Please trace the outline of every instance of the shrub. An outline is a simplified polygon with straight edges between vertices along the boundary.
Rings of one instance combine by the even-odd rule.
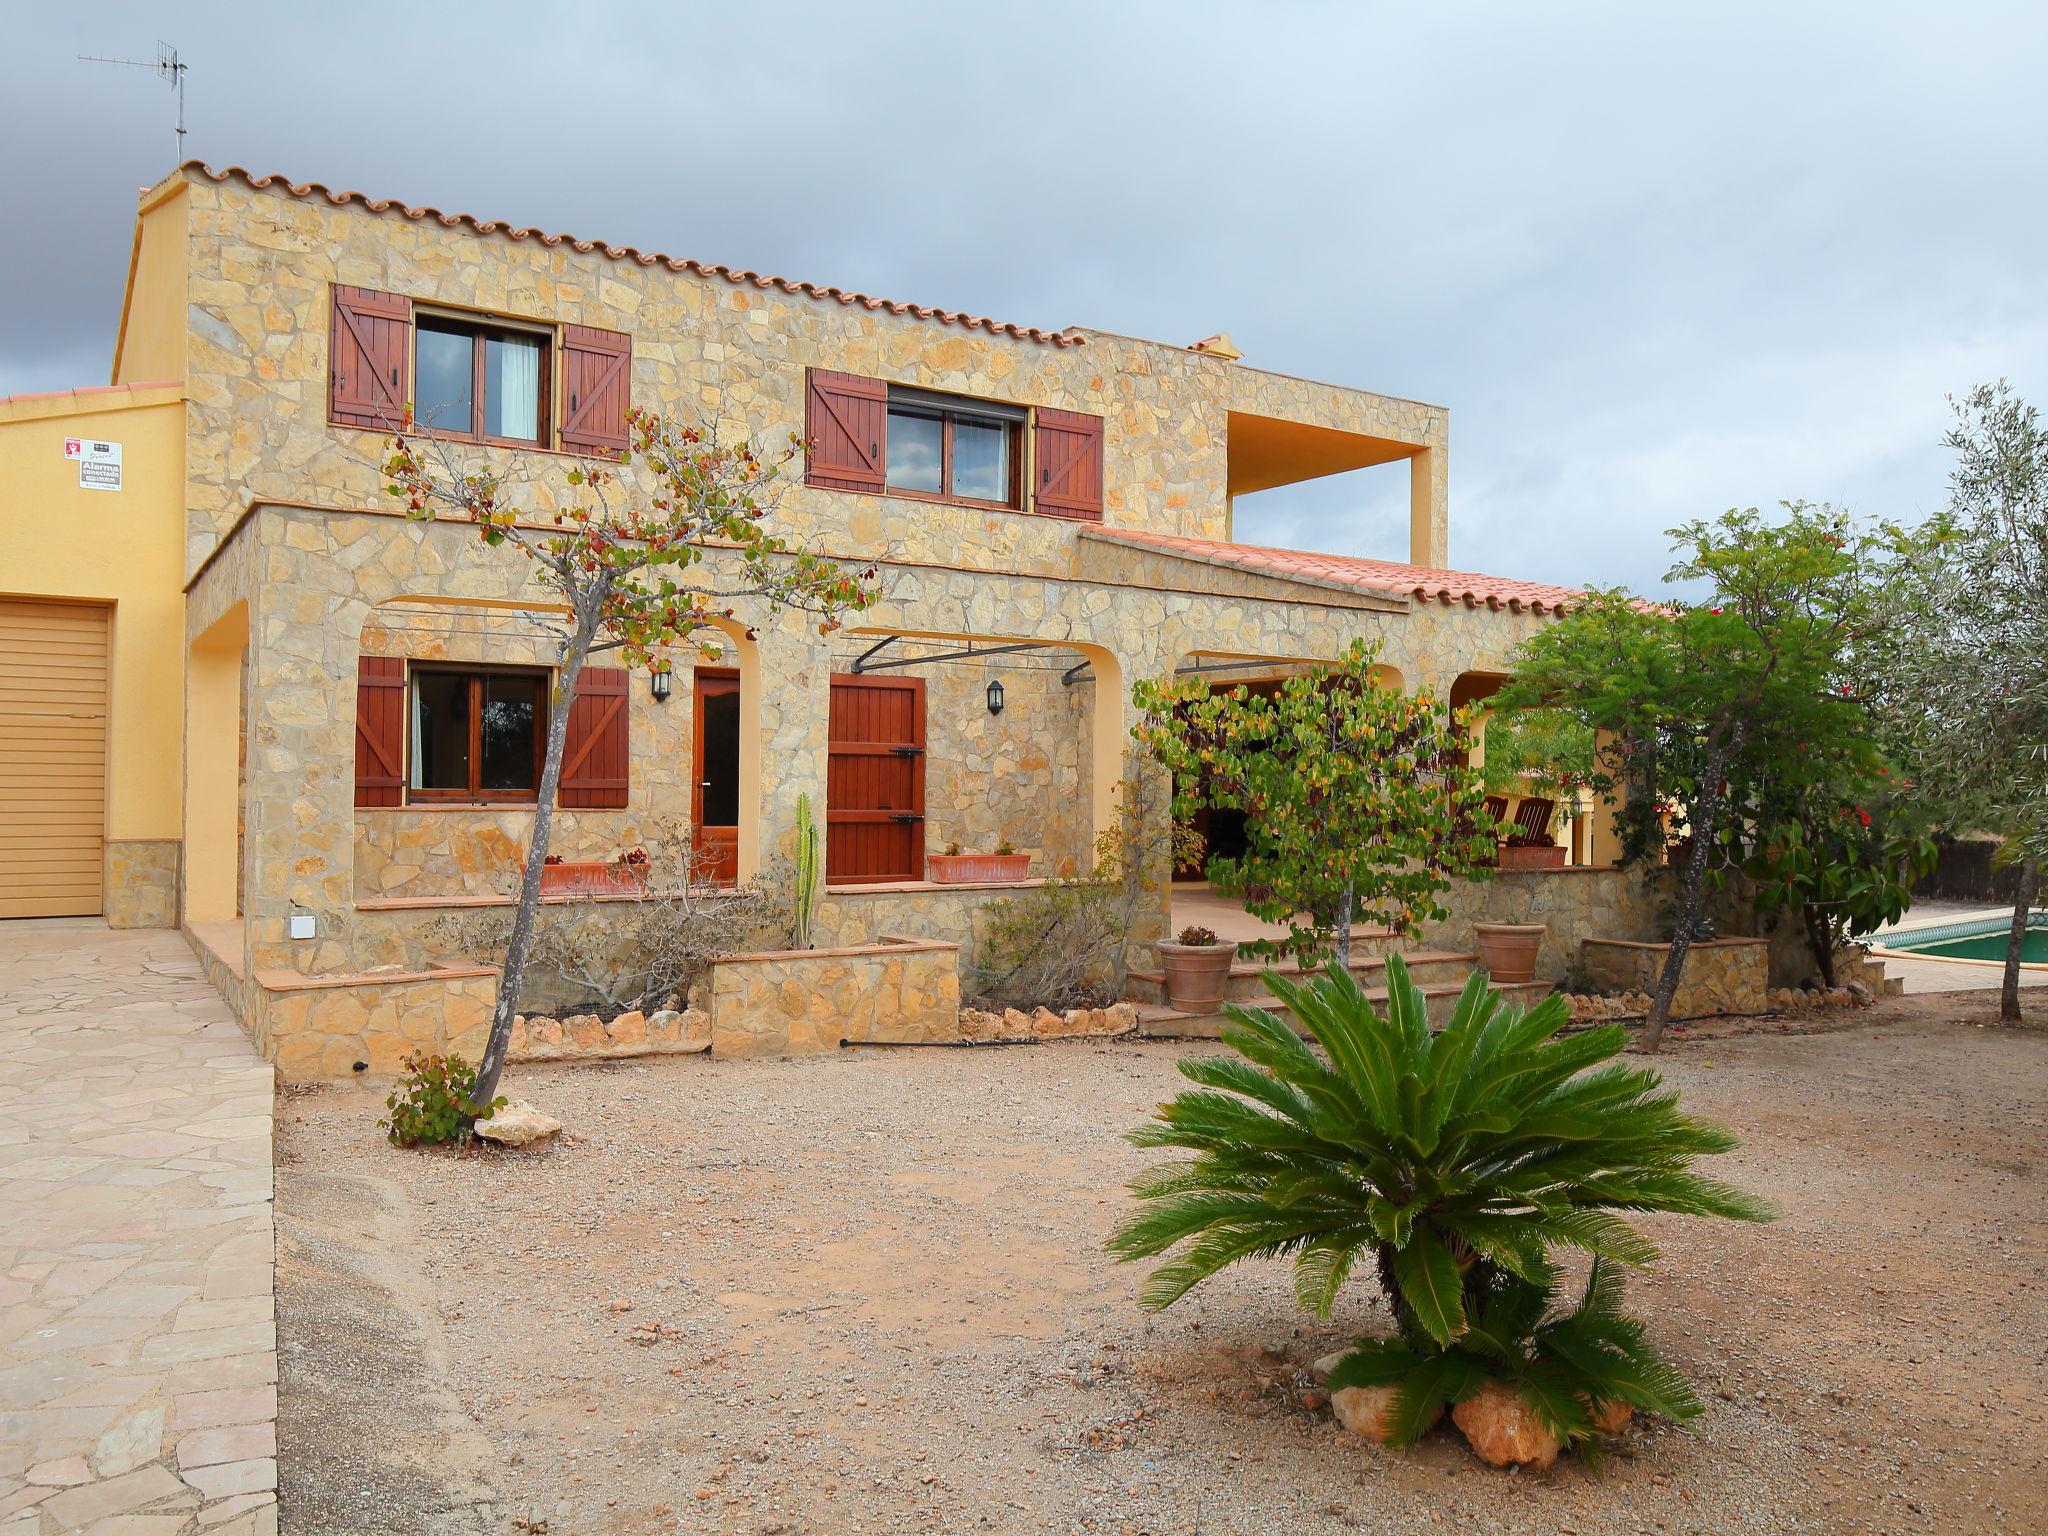
[[[393,1145],[404,1147],[426,1144],[436,1145],[469,1140],[475,1121],[489,1118],[508,1101],[501,1095],[487,1105],[475,1102],[476,1068],[461,1058],[416,1050],[405,1058],[403,1075],[387,1099],[388,1116],[379,1122]]]
[[[657,826],[655,869],[692,875],[635,885],[600,902],[574,899],[541,907],[536,922],[521,1009],[568,1007],[611,1017],[633,1010],[652,1011],[686,995],[714,958],[727,954],[780,946],[789,931],[790,907],[764,880],[727,888],[711,884],[707,858],[695,850],[690,829],[677,822]],[[432,951],[488,962],[502,961],[513,926],[513,914],[505,909],[475,909],[442,915],[426,926],[424,938]]]
[[[1431,1395],[1455,1402],[1488,1374],[1513,1384],[1564,1439],[1584,1434],[1584,1418],[1561,1410],[1558,1397],[1597,1382],[1599,1394],[1679,1414],[1690,1398],[1616,1309],[1611,1265],[1648,1265],[1657,1252],[1620,1214],[1652,1210],[1766,1221],[1772,1212],[1747,1194],[1693,1171],[1694,1160],[1735,1147],[1731,1134],[1684,1114],[1654,1072],[1613,1062],[1627,1042],[1618,1025],[1558,1038],[1569,1005],[1555,994],[1524,1013],[1472,977],[1442,1033],[1431,1036],[1421,995],[1398,956],[1389,956],[1384,1017],[1340,966],[1306,984],[1268,973],[1268,985],[1328,1054],[1326,1064],[1283,1018],[1230,1004],[1223,1039],[1237,1055],[1183,1060],[1179,1070],[1200,1088],[1177,1095],[1131,1141],[1195,1154],[1140,1175],[1130,1186],[1143,1203],[1110,1240],[1125,1261],[1181,1251],[1152,1274],[1140,1296],[1147,1308],[1163,1308],[1218,1271],[1246,1257],[1291,1257],[1298,1302],[1325,1317],[1359,1259],[1372,1263],[1397,1325],[1396,1339],[1363,1345],[1357,1371],[1404,1384],[1403,1406],[1424,1423]],[[1581,1249],[1600,1266],[1586,1304],[1554,1325],[1541,1324],[1558,1279],[1554,1253]]]
[[[1094,869],[1086,876],[1049,879],[1038,887],[992,904],[986,911],[974,971],[977,1002],[1000,1007],[1067,1009],[1111,1003],[1122,996],[1126,977],[1127,943],[1140,909],[1160,888],[1162,875],[1200,838],[1167,815],[1169,796],[1164,777],[1131,760],[1119,789],[1114,820],[1096,841]]]
[[[1177,936],[1176,942],[1184,946],[1193,947],[1214,947],[1218,942],[1218,937],[1213,929],[1200,925],[1188,925],[1181,930]]]

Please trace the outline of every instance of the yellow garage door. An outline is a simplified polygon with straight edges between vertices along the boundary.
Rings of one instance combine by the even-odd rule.
[[[108,694],[107,609],[94,606],[0,598],[0,918],[99,914],[101,910]]]

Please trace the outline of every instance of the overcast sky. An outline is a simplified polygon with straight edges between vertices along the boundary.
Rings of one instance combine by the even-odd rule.
[[[106,381],[138,188],[172,164],[172,99],[151,73],[75,62],[81,52],[149,59],[165,36],[189,63],[190,154],[366,192],[1039,325],[1082,324],[1179,343],[1228,330],[1252,364],[1449,406],[1453,564],[1562,582],[1656,583],[1675,521],[1789,497],[1836,500],[1870,516],[1913,518],[1943,499],[1945,395],[2000,374],[2048,405],[2048,5],[1640,5],[1088,5],[498,4],[8,5],[0,80],[0,394]],[[1239,539],[1405,558],[1405,488],[1395,467],[1239,500]]]

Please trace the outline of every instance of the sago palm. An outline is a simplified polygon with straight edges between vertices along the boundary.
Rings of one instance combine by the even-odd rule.
[[[1130,1186],[1143,1203],[1110,1240],[1113,1252],[1130,1261],[1181,1250],[1154,1272],[1141,1293],[1145,1306],[1162,1309],[1229,1264],[1251,1257],[1291,1257],[1300,1304],[1324,1316],[1360,1258],[1373,1262],[1406,1346],[1428,1356],[1461,1338],[1508,1276],[1547,1299],[1556,1281],[1555,1251],[1580,1249],[1609,1264],[1646,1265],[1656,1251],[1621,1213],[1664,1211],[1765,1221],[1772,1213],[1752,1196],[1692,1171],[1693,1160],[1737,1145],[1730,1133],[1686,1115],[1653,1072],[1613,1062],[1627,1042],[1619,1025],[1559,1037],[1569,1014],[1561,996],[1525,1011],[1507,1004],[1475,974],[1442,1032],[1431,1034],[1421,995],[1397,955],[1387,960],[1388,1012],[1379,1015],[1348,972],[1338,967],[1306,984],[1269,976],[1269,986],[1323,1049],[1321,1056],[1281,1017],[1233,1005],[1222,1039],[1237,1054],[1182,1061],[1179,1069],[1200,1088],[1180,1093],[1129,1139],[1194,1154],[1141,1175]]]

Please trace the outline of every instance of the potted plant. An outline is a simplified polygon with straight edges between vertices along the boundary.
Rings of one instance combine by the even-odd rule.
[[[566,860],[550,853],[543,862],[541,891],[545,895],[584,895],[633,894],[645,889],[650,871],[650,858],[643,846],[621,851],[609,860]]]
[[[943,853],[927,855],[928,878],[934,883],[947,884],[985,883],[1010,883],[1024,880],[1028,875],[1031,855],[1017,852],[1008,840],[1004,839],[993,853],[963,853],[957,841],[948,843]]]
[[[1563,869],[1568,851],[1546,832],[1539,838],[1517,832],[1500,846],[1497,867],[1502,871]]]
[[[1516,923],[1482,922],[1474,925],[1481,969],[1486,971],[1494,984],[1516,984],[1533,980],[1538,957],[1548,927],[1540,923]]]
[[[1167,1006],[1187,1014],[1211,1014],[1219,1011],[1236,952],[1236,946],[1219,940],[1213,929],[1192,925],[1183,928],[1174,940],[1160,940],[1154,946],[1161,957]]]

